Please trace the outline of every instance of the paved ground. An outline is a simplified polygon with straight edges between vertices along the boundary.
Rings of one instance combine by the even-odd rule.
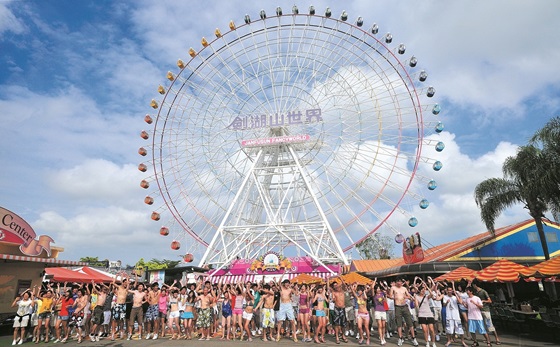
[[[47,344],[43,342],[36,345],[43,346],[47,345],[52,346],[87,346],[91,347],[96,346],[132,347],[163,346],[211,347],[230,346],[240,346],[249,344],[256,347],[291,346],[307,346],[311,347],[317,345],[313,343],[294,342],[288,339],[284,339],[279,342],[264,342],[259,339],[255,339],[251,342],[243,341],[223,341],[218,338],[214,338],[208,341],[188,340],[171,340],[167,339],[149,340],[134,340],[130,341],[118,339],[114,341],[104,339],[97,342],[93,342],[86,340],[80,344],[73,340],[63,344],[53,344],[52,341]],[[509,347],[512,346],[526,347],[539,346],[560,346],[560,341],[543,340],[537,341],[526,335],[514,336],[516,335],[501,334],[501,346]],[[0,346],[11,346],[12,340],[11,336],[0,336]],[[336,346],[334,338],[329,337],[323,346]],[[342,342],[341,346],[359,346],[356,339],[352,338],[347,345]],[[396,346],[397,339],[393,337],[387,341],[386,346]],[[378,340],[372,340],[371,346],[380,346]],[[435,344],[439,347],[443,347],[446,344],[443,340]],[[22,346],[34,346],[35,344],[31,342],[22,343]],[[403,346],[407,347],[412,346],[411,341],[406,341]],[[419,339],[420,347],[426,346],[423,339]],[[460,347],[459,342],[451,345],[455,347]],[[486,344],[479,341],[481,347],[487,346]],[[493,343],[492,347],[497,347]]]

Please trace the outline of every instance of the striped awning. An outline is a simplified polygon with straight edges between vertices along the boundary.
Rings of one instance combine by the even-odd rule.
[[[477,273],[477,271],[462,266],[453,270],[434,279],[436,281],[445,281],[458,282],[462,280],[462,279],[471,280],[475,278]]]
[[[16,261],[27,262],[33,262],[51,264],[71,266],[87,266],[88,264],[84,262],[77,261],[63,260],[59,260],[55,258],[42,258],[38,257],[24,256],[5,254],[0,254],[0,259]]]
[[[529,267],[531,276],[539,277],[560,276],[560,255],[550,259],[542,262],[533,266]]]

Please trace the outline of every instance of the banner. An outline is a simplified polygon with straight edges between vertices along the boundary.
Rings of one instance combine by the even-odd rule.
[[[51,252],[50,243],[55,241],[50,237],[43,235],[36,239],[36,234],[32,227],[23,219],[14,213],[4,208],[0,207],[0,242],[20,244],[20,251],[24,254],[30,256],[39,256],[45,249],[47,256],[51,257]]]

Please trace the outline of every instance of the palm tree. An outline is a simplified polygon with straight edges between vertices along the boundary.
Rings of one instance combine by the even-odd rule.
[[[552,212],[556,221],[558,221],[560,216],[560,117],[554,117],[541,129],[535,133],[530,143],[537,146],[540,146],[547,160],[547,164],[549,165],[543,184],[546,185],[545,197],[548,201]]]
[[[544,213],[548,211],[550,206],[545,183],[548,169],[544,151],[534,146],[529,145],[520,147],[516,156],[507,158],[502,167],[504,178],[490,178],[478,184],[475,189],[475,200],[481,211],[481,218],[493,236],[495,232],[494,225],[498,216],[506,209],[518,203],[522,203],[536,223],[537,230],[546,261],[550,258],[542,221]]]

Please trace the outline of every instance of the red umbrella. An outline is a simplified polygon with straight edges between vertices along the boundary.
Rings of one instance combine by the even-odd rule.
[[[462,266],[453,270],[434,279],[436,281],[459,281],[463,279],[470,280],[474,279],[476,275],[477,271]]]
[[[493,264],[477,272],[476,279],[486,282],[516,282],[520,279],[520,275],[527,276],[531,274],[531,270],[527,267],[505,259],[501,259]]]

